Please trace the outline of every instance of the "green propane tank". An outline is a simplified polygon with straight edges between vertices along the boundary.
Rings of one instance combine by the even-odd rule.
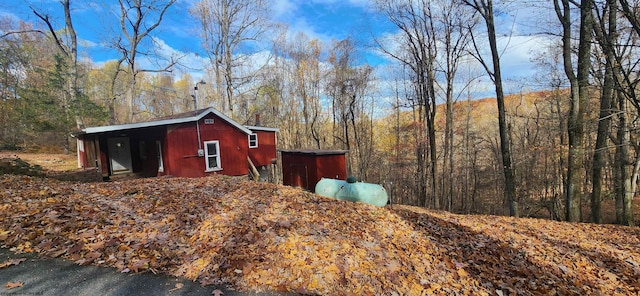
[[[346,200],[354,202],[363,202],[382,207],[386,205],[388,201],[388,196],[384,187],[377,184],[358,182],[352,177],[348,177],[347,181],[327,178],[322,178],[316,185],[315,190],[316,194],[340,200]]]
[[[345,180],[341,180],[328,178],[323,178],[315,185],[315,193],[319,195],[332,198],[336,198],[336,194],[345,186],[348,184]]]

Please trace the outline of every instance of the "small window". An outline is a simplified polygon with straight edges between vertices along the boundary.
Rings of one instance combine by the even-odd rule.
[[[158,162],[158,172],[164,172],[163,160],[162,151],[162,146],[160,141],[156,141],[157,154]]]
[[[258,146],[258,138],[257,134],[250,134],[249,137],[249,148],[257,148]]]
[[[207,119],[204,119],[204,123],[207,124],[214,124],[214,119],[209,118],[205,118]]]
[[[204,141],[205,149],[205,154],[206,170],[207,172],[211,171],[215,171],[222,170],[221,166],[220,157],[219,141]]]

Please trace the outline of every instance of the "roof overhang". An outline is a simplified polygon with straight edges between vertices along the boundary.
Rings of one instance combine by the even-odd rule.
[[[349,150],[333,150],[311,149],[298,149],[296,150],[277,150],[282,153],[287,154],[308,155],[343,155],[349,152],[347,151]]]
[[[258,126],[244,126],[247,128],[252,131],[258,131],[275,132],[279,132],[279,129],[277,128],[273,128]]]
[[[247,135],[252,134],[251,130],[232,119],[212,107],[204,110],[198,113],[194,112],[194,116],[180,118],[160,120],[135,123],[116,125],[90,127],[82,129],[74,134],[78,135],[83,134],[94,134],[127,130],[145,128],[169,125],[179,124],[198,121],[209,114],[213,114],[235,127]]]

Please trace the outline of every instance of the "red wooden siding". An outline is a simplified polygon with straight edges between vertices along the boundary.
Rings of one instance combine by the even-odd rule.
[[[89,135],[80,135],[78,145],[80,145],[78,158],[80,163],[81,168],[85,169],[88,168],[93,168],[97,167],[101,168],[101,174],[104,176],[108,176],[107,158],[106,154],[101,146],[101,143],[98,136]]]
[[[109,175],[109,163],[106,152],[106,145],[104,145],[104,150],[102,146],[101,145],[100,152],[100,160],[102,164],[101,169],[101,173],[103,177]],[[104,141],[105,143],[107,142],[105,141]]]
[[[108,143],[111,138],[122,138],[129,143],[131,160],[121,154],[131,173],[142,177],[165,175],[185,177],[199,177],[214,173],[237,176],[249,174],[247,157],[251,158],[254,165],[264,168],[276,158],[276,129],[263,127],[252,127],[258,138],[258,148],[248,148],[250,127],[245,127],[212,108],[190,112],[173,115],[146,122],[87,128],[78,132],[79,146],[78,156],[80,165],[84,167],[100,167],[104,176],[108,177],[111,171],[111,162],[117,155],[110,157]],[[219,150],[220,170],[207,172],[206,157],[198,153],[200,149],[206,150],[204,142],[217,141]],[[158,171],[157,142],[161,143],[163,172]]]
[[[101,169],[103,176],[108,176],[109,172],[110,162],[108,156],[108,150],[107,143],[109,138],[118,137],[125,137],[129,139],[131,149],[130,149],[132,165],[132,172],[140,176],[149,177],[158,175],[158,165],[156,145],[155,141],[163,141],[165,131],[165,127],[155,127],[157,128],[136,129],[115,133],[108,133],[97,135],[84,135],[80,136],[84,150],[81,149],[80,158],[83,168],[87,168],[96,167],[96,162]]]
[[[281,151],[282,159],[283,185],[285,185],[301,187],[313,191],[318,181],[323,178],[346,179],[346,159],[345,155],[346,151],[338,150],[290,150],[286,151]]]
[[[276,159],[277,155],[276,146],[276,132],[272,131],[252,131],[257,135],[258,139],[258,148],[249,148],[248,150],[249,156],[255,166],[264,166],[269,165],[273,162],[271,161]]]
[[[203,118],[198,122],[200,131],[200,149],[204,149],[204,142],[217,140],[219,141],[220,159],[222,170],[214,173],[229,175],[244,175],[248,174],[248,164],[246,158],[248,151],[248,139],[246,134],[224,121],[211,114]],[[168,127],[165,144],[163,147],[165,174],[170,175],[188,177],[201,177],[215,172],[205,173],[206,167],[205,158],[198,156],[198,134],[195,122],[181,124],[176,126]],[[204,124],[205,119],[214,119],[214,124]]]
[[[98,142],[97,137],[93,136],[80,136],[78,139],[78,152],[79,166],[82,168],[91,168],[96,167],[98,158],[97,156],[99,153],[97,142]]]
[[[88,161],[87,159],[87,155],[85,151],[85,141],[82,139],[78,138],[77,143],[78,168],[84,168],[88,167],[87,165]]]

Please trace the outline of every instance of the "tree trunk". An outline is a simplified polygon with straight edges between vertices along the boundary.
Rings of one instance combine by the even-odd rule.
[[[634,161],[634,167],[629,183],[629,189],[630,189],[625,197],[624,207],[625,211],[625,219],[628,226],[635,226],[634,216],[633,209],[633,199],[637,190],[637,184],[640,172],[640,156],[639,158],[636,151],[635,163]]]
[[[570,109],[568,120],[568,141],[569,145],[565,197],[565,219],[574,222],[581,220],[581,185],[584,178],[582,162],[584,154],[583,140],[584,120],[584,109],[588,98],[591,40],[591,33],[593,21],[591,12],[592,6],[592,0],[585,0],[580,3],[580,32],[578,50],[577,75],[574,74],[572,60],[572,48],[570,6],[570,0],[562,0],[562,7],[554,0],[554,5],[557,16],[563,26],[563,57],[564,69],[571,86]]]
[[[591,53],[591,43],[593,20],[592,12],[593,0],[582,0],[580,9],[581,13],[580,32],[578,50],[577,80],[578,86],[578,101],[572,102],[571,109],[569,117],[570,123],[568,127],[569,131],[569,163],[571,174],[568,181],[572,187],[571,192],[567,191],[567,221],[581,221],[581,204],[582,194],[581,185],[584,178],[584,169],[583,165],[584,149],[583,139],[584,137],[584,122],[585,108],[589,98],[589,72],[591,65],[590,57]]]
[[[494,24],[492,0],[487,0],[486,13],[485,21],[486,21],[492,57],[494,72],[494,79],[498,109],[498,115],[500,139],[502,158],[503,171],[505,179],[505,192],[509,207],[509,212],[510,216],[519,217],[519,213],[514,174],[511,162],[511,142],[506,120],[506,114],[504,101],[505,99],[502,83],[499,53],[497,46],[496,33]]]
[[[65,126],[63,127],[64,147],[65,154],[69,154],[72,140],[70,135],[72,130],[67,121],[73,120],[77,123],[76,128],[82,128],[82,120],[77,109],[78,91],[78,79],[79,73],[78,69],[77,42],[77,35],[73,25],[70,6],[70,0],[61,0],[60,3],[62,5],[65,18],[65,32],[70,44],[64,45],[65,39],[58,37],[49,19],[48,15],[43,15],[33,9],[34,14],[46,23],[49,30],[53,37],[64,60],[64,64],[70,63],[71,67],[65,69],[64,78],[62,106],[64,114]]]
[[[510,216],[519,217],[518,203],[516,193],[515,177],[511,162],[511,141],[506,119],[505,103],[505,99],[502,82],[500,60],[500,53],[497,47],[497,40],[494,19],[493,0],[462,0],[468,5],[472,7],[481,15],[485,22],[490,46],[492,61],[492,70],[480,55],[478,47],[472,35],[472,40],[477,53],[476,57],[485,69],[493,81],[495,86],[498,114],[498,118],[500,141],[500,147],[502,166],[505,184],[505,189],[504,193],[509,209]]]
[[[600,109],[597,135],[594,154],[593,158],[592,175],[591,214],[591,221],[595,223],[601,223],[601,207],[603,178],[603,169],[606,164],[607,144],[607,140],[609,136],[609,127],[611,119],[611,104],[612,96],[614,91],[615,83],[611,70],[611,66],[608,62],[605,71],[605,79],[600,100]]]
[[[419,205],[423,207],[428,207],[427,194],[427,190],[426,186],[427,182],[427,173],[428,163],[426,160],[426,154],[425,139],[423,130],[424,124],[423,117],[422,113],[424,112],[421,105],[419,107],[418,116],[419,127],[417,126],[414,127],[414,137],[416,140],[416,151],[417,181],[417,192]]]
[[[619,109],[618,116],[618,125],[615,160],[614,170],[615,180],[616,220],[618,224],[627,225],[634,225],[631,204],[635,191],[634,178],[637,176],[635,163],[630,161],[629,151],[630,141],[630,132],[628,127],[627,118],[626,98],[620,92],[618,95],[618,105]]]
[[[444,181],[442,187],[443,195],[446,196],[446,203],[445,208],[449,211],[453,211],[453,156],[453,139],[454,135],[453,130],[453,81],[448,74],[447,76],[446,103],[445,140],[444,146],[443,177]]]
[[[433,17],[429,17],[429,27],[426,31],[426,35],[429,39],[426,44],[427,50],[427,78],[427,87],[428,95],[425,99],[425,103],[429,114],[428,113],[427,123],[430,148],[431,172],[431,192],[434,203],[434,209],[440,209],[441,207],[440,196],[438,196],[437,183],[438,172],[437,151],[435,121],[437,108],[436,103],[436,99],[435,84],[436,86],[435,68],[437,53],[437,48],[436,31],[433,22]],[[427,5],[427,11],[431,12],[431,7]]]
[[[606,165],[607,145],[607,140],[610,135],[609,129],[613,107],[612,102],[616,87],[615,70],[616,61],[615,56],[615,50],[613,46],[613,41],[617,39],[617,0],[607,0],[607,10],[609,11],[608,20],[605,27],[604,19],[600,18],[599,26],[594,25],[597,38],[606,57],[606,61],[604,79],[600,99],[600,106],[597,137],[593,159],[592,174],[591,215],[591,221],[595,223],[601,223],[601,207],[603,180],[603,169]]]

